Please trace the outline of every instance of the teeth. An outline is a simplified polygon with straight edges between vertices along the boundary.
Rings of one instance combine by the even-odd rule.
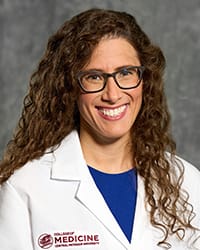
[[[115,109],[99,109],[99,111],[103,113],[103,114],[107,116],[114,117],[120,115],[123,111],[124,113],[124,111],[126,107],[126,105],[124,105],[120,107]]]

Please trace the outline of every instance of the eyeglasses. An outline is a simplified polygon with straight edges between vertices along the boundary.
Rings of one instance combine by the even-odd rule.
[[[127,66],[129,67],[124,67],[112,73],[107,73],[96,70],[80,71],[77,75],[78,82],[82,90],[87,93],[93,93],[102,91],[105,87],[108,79],[109,77],[113,77],[114,80],[117,85],[120,89],[128,89],[137,88],[141,82],[143,74],[145,67],[143,66]]]

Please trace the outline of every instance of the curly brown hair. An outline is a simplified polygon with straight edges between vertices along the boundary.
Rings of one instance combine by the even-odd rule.
[[[183,240],[186,229],[195,229],[190,223],[194,215],[193,208],[188,201],[188,194],[181,189],[183,178],[184,168],[175,158],[175,144],[170,133],[170,118],[165,97],[163,83],[163,76],[165,65],[165,59],[159,47],[155,46],[141,29],[132,15],[122,12],[98,9],[91,9],[80,14],[65,22],[61,28],[53,35],[49,39],[46,50],[36,70],[31,77],[29,94],[24,98],[24,107],[14,137],[9,143],[0,166],[0,183],[6,181],[13,173],[17,169],[23,166],[26,162],[42,156],[49,147],[53,151],[63,138],[74,129],[79,129],[79,113],[76,102],[79,92],[76,75],[88,62],[94,49],[103,37],[121,37],[127,40],[137,51],[141,65],[145,66],[143,78],[143,100],[142,107],[132,129],[132,136],[134,156],[139,175],[143,178],[145,187],[147,208],[152,225],[162,230],[164,234],[163,238],[158,244],[171,248],[167,240],[170,235],[174,234]],[[170,157],[165,156],[167,150]],[[174,163],[172,167],[170,161]]]

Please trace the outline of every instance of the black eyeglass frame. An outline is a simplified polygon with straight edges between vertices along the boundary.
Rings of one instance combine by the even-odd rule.
[[[128,66],[130,67],[125,67],[112,73],[108,73],[92,70],[85,71],[81,71],[77,73],[77,77],[78,83],[81,89],[86,93],[96,93],[101,91],[105,88],[107,81],[109,77],[113,77],[114,80],[116,84],[120,89],[124,89],[125,90],[137,88],[140,84],[142,80],[144,69],[145,71],[145,67],[143,66]],[[137,84],[135,86],[131,87],[121,87],[116,78],[116,74],[117,74],[123,70],[124,69],[137,69],[139,72],[139,80]],[[81,78],[85,75],[91,72],[91,73],[95,73],[95,72],[99,74],[104,77],[104,82],[102,88],[98,90],[90,91],[86,90],[82,85],[81,82]]]

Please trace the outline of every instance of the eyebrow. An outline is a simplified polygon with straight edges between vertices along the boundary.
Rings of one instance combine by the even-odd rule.
[[[118,71],[124,68],[131,67],[137,66],[135,67],[141,66],[139,65],[123,65],[121,66],[120,66],[114,69],[114,71]],[[105,72],[105,71],[99,68],[90,68],[92,69],[82,70],[85,71],[89,71],[90,72],[94,71],[103,72],[101,73]]]

